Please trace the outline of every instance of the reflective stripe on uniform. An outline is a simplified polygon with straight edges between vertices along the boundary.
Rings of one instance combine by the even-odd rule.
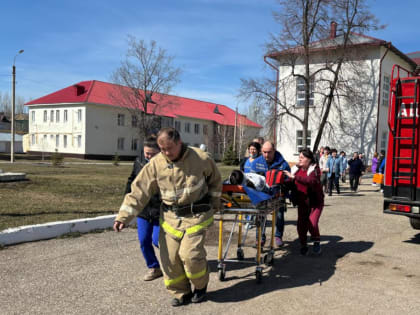
[[[214,217],[213,216],[208,219],[198,224],[186,229],[186,234],[192,234],[197,232],[209,226],[214,221]]]
[[[120,211],[124,211],[128,213],[130,216],[134,216],[136,215],[136,211],[133,207],[126,205],[123,204],[122,206],[121,204]]]
[[[160,219],[160,224],[163,229],[165,232],[170,234],[180,239],[182,239],[184,232],[176,229],[174,228],[166,222],[161,218]]]
[[[212,197],[221,197],[222,193],[220,192],[209,192],[209,195]]]
[[[184,272],[186,272],[186,276],[190,279],[197,279],[202,277],[206,275],[207,271],[207,267],[205,268],[201,271],[194,274],[192,274],[187,271]]]
[[[172,279],[165,279],[164,282],[166,287],[171,286],[169,285],[173,285],[180,282],[185,279],[186,279],[186,275],[184,274],[182,274],[182,275],[176,278]]]

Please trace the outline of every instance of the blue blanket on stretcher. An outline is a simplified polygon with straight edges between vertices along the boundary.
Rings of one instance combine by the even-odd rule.
[[[269,200],[273,198],[273,195],[265,193],[265,192],[258,191],[252,188],[245,186],[243,186],[243,188],[250,199],[251,203],[254,205],[256,205],[264,201]]]

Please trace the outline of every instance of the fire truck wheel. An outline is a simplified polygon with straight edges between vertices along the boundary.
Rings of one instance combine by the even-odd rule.
[[[410,218],[410,223],[413,229],[415,229],[420,230],[420,219],[418,218]]]

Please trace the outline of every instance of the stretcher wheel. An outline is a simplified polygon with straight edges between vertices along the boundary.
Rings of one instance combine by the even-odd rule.
[[[225,279],[225,270],[221,269],[218,270],[218,275],[219,281],[224,281]]]
[[[255,273],[256,277],[256,280],[257,284],[261,283],[262,281],[262,270],[258,269],[257,268]]]
[[[271,251],[265,255],[264,258],[264,262],[265,264],[270,266],[274,264],[274,256],[272,251]]]
[[[239,260],[243,260],[244,258],[244,253],[242,248],[238,248],[237,251],[237,259]]]

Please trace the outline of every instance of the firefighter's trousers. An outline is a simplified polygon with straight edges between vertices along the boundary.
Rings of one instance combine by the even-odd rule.
[[[161,212],[159,242],[161,262],[161,266],[163,271],[165,285],[169,292],[176,298],[180,298],[185,294],[191,292],[191,284],[197,289],[201,289],[205,287],[209,280],[209,272],[206,257],[206,252],[204,247],[206,231],[209,226],[213,223],[213,211],[211,210],[206,212],[194,215],[183,217],[178,217],[171,211]]]

